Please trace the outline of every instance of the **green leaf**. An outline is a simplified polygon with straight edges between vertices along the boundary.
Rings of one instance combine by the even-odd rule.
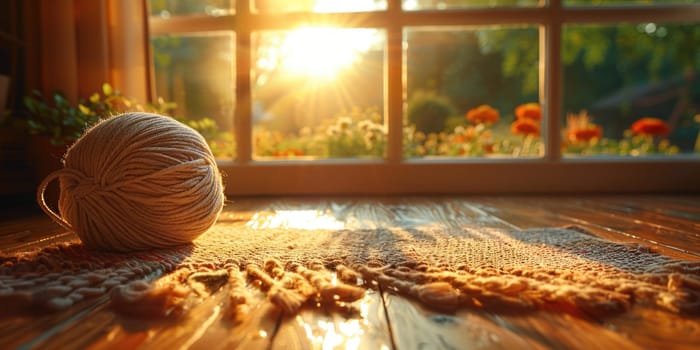
[[[25,107],[29,110],[30,113],[35,114],[37,113],[38,107],[37,101],[32,97],[28,96],[24,96],[24,103]]]
[[[59,92],[55,92],[57,93],[54,93],[54,101],[57,107],[62,106],[68,105],[69,103],[63,94]]]
[[[87,107],[82,104],[79,104],[78,109],[79,107],[80,112],[87,115],[91,114],[92,111]]]
[[[113,90],[112,86],[108,83],[104,83],[102,86],[102,88],[104,95],[109,96],[113,94]]]

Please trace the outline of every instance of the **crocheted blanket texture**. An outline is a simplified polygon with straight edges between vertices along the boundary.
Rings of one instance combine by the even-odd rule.
[[[606,316],[622,313],[635,304],[657,307],[676,313],[700,314],[700,263],[672,259],[639,245],[612,243],[575,228],[550,228],[518,230],[433,227],[347,230],[257,229],[220,222],[190,245],[161,250],[122,254],[100,252],[87,249],[78,241],[53,245],[39,250],[0,256],[0,303],[15,311],[50,312],[67,309],[86,300],[101,298],[118,312],[140,317],[177,317],[187,313],[188,300],[206,298],[215,293],[227,293],[225,308],[232,318],[245,317],[251,291],[260,291],[284,313],[292,315],[306,305],[336,306],[349,304],[362,298],[370,288],[406,296],[437,310],[449,312],[461,308],[483,309],[493,312],[526,312],[538,310],[556,310],[578,315]]]

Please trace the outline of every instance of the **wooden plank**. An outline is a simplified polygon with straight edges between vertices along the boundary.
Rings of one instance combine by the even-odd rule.
[[[436,312],[405,298],[389,293],[385,293],[387,312],[391,321],[393,337],[396,343],[396,349],[539,349],[556,348],[520,333],[516,332],[496,323],[483,313],[469,310],[461,310],[453,314]],[[554,330],[549,336],[552,337],[561,331]],[[509,321],[504,321],[509,327],[513,324]]]
[[[585,320],[565,314],[545,312],[538,312],[531,315],[489,315],[497,324],[523,337],[531,339],[550,349],[647,349],[647,345],[638,343],[628,338],[626,334],[608,325],[590,320]]]
[[[62,346],[67,339],[75,338],[75,334],[86,334],[78,338],[81,344],[91,344],[95,347],[136,346],[161,349],[186,346],[196,348],[218,349],[235,348],[257,349],[270,348],[270,339],[275,339],[277,344],[284,344],[280,348],[287,348],[291,341],[297,341],[302,349],[312,346],[316,340],[302,336],[299,329],[298,318],[290,318],[283,325],[282,336],[278,335],[281,312],[269,302],[259,290],[250,290],[255,297],[251,304],[250,316],[238,324],[233,325],[225,320],[221,308],[224,303],[228,289],[226,285],[222,290],[194,306],[183,319],[169,323],[134,320],[125,321],[108,310],[90,315],[77,322],[60,337],[51,338],[45,345],[50,346]],[[375,345],[391,344],[382,302],[378,293],[369,292],[366,298],[355,303],[358,308],[369,312],[359,317],[345,317],[327,310],[305,310],[300,314],[312,331],[318,332],[321,324],[337,331],[326,334],[326,341],[339,341],[339,331],[349,332],[354,326],[362,337],[346,337],[347,342],[358,341],[362,344]],[[231,222],[235,225],[259,225],[261,229],[291,226],[296,223],[275,218],[278,211],[304,211],[313,210],[319,206],[311,202],[290,204],[285,201],[265,201],[263,206],[260,201],[244,201],[238,202],[222,214],[221,221]],[[103,329],[111,329],[109,336],[101,335],[84,328],[99,323]],[[320,218],[321,223],[327,223],[324,218]],[[133,329],[134,322],[140,326]]]
[[[226,299],[229,295],[229,286],[225,286],[219,292],[192,308],[184,318],[146,338],[140,345],[145,348],[162,349],[185,348],[218,349],[230,349],[234,348],[249,349],[265,349],[269,348],[271,337],[275,334],[281,312],[270,303],[260,291],[249,286],[250,295],[247,307],[247,315],[238,320],[232,319],[228,314]]]
[[[279,328],[273,338],[271,349],[331,349],[344,347],[360,349],[389,349],[393,347],[381,293],[369,289],[363,298],[335,311],[316,307],[305,307],[297,314],[283,317]],[[376,205],[376,201],[351,198],[340,200],[298,198],[271,202],[264,212],[259,212],[249,224],[259,227],[270,228],[293,228],[301,226],[307,228],[330,229],[374,229],[388,226],[391,222],[391,213],[382,205]]]
[[[689,253],[700,252],[700,236],[694,232],[671,229],[662,226],[650,224],[639,220],[637,218],[610,212],[604,208],[593,208],[578,204],[565,200],[560,201],[544,202],[539,203],[533,202],[526,202],[532,205],[541,205],[543,208],[554,211],[561,215],[573,218],[581,222],[591,223],[633,235],[647,240],[653,242],[675,248]]]
[[[653,197],[641,196],[606,196],[602,198],[592,198],[589,200],[596,200],[603,205],[612,205],[617,207],[622,210],[626,210],[630,216],[638,217],[642,216],[647,222],[659,224],[663,223],[669,226],[683,229],[700,230],[700,212],[696,212],[698,206],[700,206],[700,198],[699,196],[694,206],[683,204],[666,205],[663,200],[667,197],[659,196]]]
[[[438,225],[455,228],[470,225],[475,229],[498,225],[505,225],[502,221],[476,209],[464,205],[463,201],[445,200],[437,201],[420,197],[406,198],[373,199],[350,198],[327,200],[308,199],[277,202],[269,206],[276,211],[310,211],[323,214],[329,224],[341,223],[345,229],[403,228],[407,229]],[[461,338],[462,334],[467,330],[492,329],[497,333],[493,337],[500,339],[508,339],[507,344],[517,344],[515,335],[501,332],[492,323],[482,318],[476,317],[454,329],[436,326],[427,331],[416,325],[431,324],[432,320],[449,316],[443,313],[428,310],[414,301],[391,295],[386,293],[382,293],[388,321],[397,348],[414,348],[423,344],[432,344],[442,348],[444,344],[430,342],[436,339],[450,339],[463,341],[462,346],[474,345],[468,341],[482,341],[476,338],[472,339]],[[338,320],[338,315],[331,326],[331,315],[303,311],[300,315],[285,319],[274,339],[273,348],[286,349],[312,349],[339,342],[336,330],[341,329],[346,319]],[[363,332],[370,334],[385,334],[368,348],[380,348],[391,343],[390,335],[384,333],[387,326],[381,326],[381,322],[376,322],[374,327]],[[274,219],[274,212],[269,212],[256,218],[257,225],[269,227],[280,227],[291,223]],[[414,344],[399,343],[399,339],[405,339],[407,334],[415,335]],[[388,302],[386,298],[397,299],[401,301]],[[397,303],[401,303],[401,307],[396,308]],[[374,315],[383,315],[380,311]],[[407,323],[411,327],[402,327]],[[395,322],[401,323],[396,327]]]
[[[380,349],[387,350],[393,348],[382,297],[377,291],[369,290],[363,299],[357,301],[340,310],[332,310],[316,308],[302,310],[296,315],[284,317],[279,330],[274,337],[271,349],[287,350],[310,349],[334,349],[338,348],[355,349]]]
[[[541,312],[520,315],[488,313],[476,310],[459,310],[452,314],[437,313],[414,303],[404,298],[390,294],[387,298],[387,310],[395,316],[392,320],[394,335],[398,349],[428,348],[433,349],[459,349],[463,348],[486,349],[639,349],[645,348],[630,340],[627,335],[599,324],[564,314]]]
[[[573,337],[583,337],[590,340],[600,338],[600,342],[590,342],[591,348],[622,348],[623,341],[630,342],[623,348],[656,348],[695,349],[700,342],[700,320],[662,311],[635,306],[627,312],[610,318],[597,319],[595,323],[581,323],[577,320],[566,325]],[[549,225],[564,225],[581,222],[559,214],[555,211],[543,209],[529,202],[508,200],[503,198],[480,198],[479,203],[489,212],[523,228],[545,227]],[[556,320],[557,315],[544,316],[540,314],[535,317],[527,317],[514,320],[507,316],[501,316],[513,322],[523,332],[528,333],[535,329],[542,329],[544,319]],[[600,230],[595,226],[583,226],[595,234],[612,241],[621,242],[638,242],[641,240],[609,230]],[[660,247],[652,244],[651,246],[660,252],[677,259],[700,261],[698,255],[684,254],[677,250]],[[609,339],[616,339],[617,345],[611,343],[603,346]],[[549,201],[545,199],[550,207],[560,200]],[[576,348],[588,348],[588,346],[576,346]],[[591,203],[580,201],[583,205]],[[505,327],[514,327],[512,323]],[[650,241],[642,241],[648,245]],[[609,332],[615,332],[613,337]],[[601,205],[601,212],[605,211]]]
[[[700,342],[700,320],[696,317],[683,317],[660,310],[636,307],[628,312],[601,322],[601,326],[614,331],[646,349],[665,349],[692,350],[697,349]]]
[[[483,202],[496,206],[501,205],[515,209],[527,220],[539,221],[553,219],[552,226],[565,224],[579,226],[598,233],[606,231],[617,235],[619,239],[627,238],[639,241],[650,246],[661,247],[692,255],[700,256],[700,238],[693,233],[682,231],[650,227],[630,216],[611,214],[603,208],[593,208],[575,204],[575,198],[563,198],[519,197],[515,198],[484,198]]]
[[[32,348],[41,344],[60,333],[72,325],[78,322],[86,316],[104,309],[107,297],[84,301],[67,310],[55,314],[33,315],[4,314],[0,316],[0,347],[5,348]],[[5,309],[10,306],[7,305],[3,308]]]
[[[229,318],[223,308],[231,285],[227,285],[216,293],[207,298],[192,297],[186,317],[178,321],[139,319],[131,318],[116,314],[109,306],[107,296],[93,300],[87,300],[64,312],[36,316],[0,317],[0,344],[11,347],[78,348],[104,348],[146,346],[150,348],[170,348],[188,344],[196,347],[206,343],[214,343],[221,348],[240,346],[245,348],[260,349],[268,348],[270,336],[274,334],[280,313],[262,294],[258,289],[250,287],[250,298],[248,302],[249,314],[240,322],[235,322]],[[233,226],[245,225],[258,201],[242,201],[235,206],[230,207],[221,216],[221,221],[226,222]],[[32,248],[41,248],[53,242],[45,240],[30,242]]]
[[[489,213],[506,221],[517,227],[524,229],[544,227],[555,227],[578,226],[602,238],[615,242],[633,242],[652,247],[662,253],[674,258],[686,260],[700,260],[699,256],[685,250],[643,238],[622,230],[610,228],[604,224],[604,220],[600,220],[600,224],[581,220],[570,216],[562,215],[559,211],[547,209],[531,203],[523,203],[523,198],[513,199],[498,197],[478,197],[476,205]]]
[[[49,245],[59,243],[75,242],[79,239],[75,234],[67,231],[44,214],[37,208],[31,207],[27,213],[22,215],[22,211],[15,212],[14,215],[0,219],[0,254],[9,254],[21,251],[27,251],[35,249],[40,249]]]
[[[677,194],[673,195],[645,195],[635,196],[637,201],[655,203],[658,208],[662,208],[674,210],[687,213],[700,214],[700,195],[696,194],[690,194],[684,195]]]
[[[25,344],[29,347],[38,346],[45,348],[129,348],[142,347],[152,349],[192,348],[225,349],[238,347],[248,349],[264,349],[269,347],[268,334],[274,334],[280,312],[267,301],[259,290],[251,289],[251,297],[248,303],[249,315],[238,321],[231,319],[226,310],[226,300],[229,290],[228,285],[209,298],[191,298],[189,310],[182,317],[167,319],[134,318],[118,314],[108,306],[103,305],[92,310],[76,319],[67,319],[58,324],[60,330],[32,340]]]
[[[502,315],[467,309],[457,310],[453,313],[428,309],[415,301],[389,293],[384,293],[388,317],[394,339],[398,349],[428,348],[445,348],[449,349],[470,348],[496,349],[531,348],[536,349],[555,348],[639,348],[634,344],[622,336],[588,320],[577,318],[564,314],[545,312],[535,312],[511,315]],[[479,200],[452,198],[438,201],[414,200],[407,201],[395,210],[400,223],[414,223],[437,224],[473,229],[498,229],[507,230],[516,229],[516,226],[490,213],[478,204]],[[543,223],[538,227],[552,227]]]
[[[46,347],[125,348],[146,347],[237,348],[313,349],[335,344],[341,347],[357,345],[361,348],[458,348],[658,348],[671,346],[682,349],[693,349],[700,341],[700,321],[655,310],[634,308],[627,313],[611,318],[588,320],[551,312],[534,312],[523,314],[495,314],[469,309],[445,312],[428,309],[414,300],[388,293],[370,292],[358,303],[359,314],[308,308],[293,317],[284,317],[254,286],[249,319],[237,324],[230,323],[223,315],[228,286],[206,298],[196,299],[183,319],[173,322],[135,320],[120,316],[97,300],[56,315],[0,318],[0,345],[11,348],[24,344]],[[654,242],[658,237],[637,233],[658,225],[670,235],[681,235],[696,222],[692,220],[694,197],[683,196],[680,200],[662,197],[567,197],[473,197],[313,198],[248,198],[234,199],[220,218],[220,222],[263,229],[303,225],[355,229],[390,228],[456,227],[509,229],[560,226],[576,224],[612,241],[646,243],[675,258],[700,260],[693,252],[684,253],[667,241]],[[23,249],[41,247],[47,241],[32,241],[33,234],[26,234]],[[653,203],[659,198],[671,205],[654,210]],[[12,241],[3,241],[0,227],[0,250]],[[661,211],[673,207],[672,215]],[[626,215],[625,208],[635,209]],[[675,219],[682,225],[674,226]]]
[[[605,218],[624,219],[628,221],[632,221],[641,228],[645,228],[652,231],[663,231],[673,235],[700,237],[700,224],[685,219],[681,219],[645,209],[626,201],[623,204],[615,203],[613,198],[606,197],[583,197],[564,202],[567,207],[580,208],[585,208],[596,212]]]

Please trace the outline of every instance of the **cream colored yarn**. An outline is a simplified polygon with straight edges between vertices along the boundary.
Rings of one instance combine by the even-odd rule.
[[[55,221],[67,229],[75,232],[87,246],[102,250],[123,252],[173,246],[188,243],[209,229],[216,221],[223,207],[224,199],[222,180],[211,151],[203,137],[194,130],[169,117],[146,113],[126,113],[103,121],[87,131],[67,152],[64,158],[64,168],[51,173],[39,186],[37,196],[40,207]],[[59,215],[46,206],[43,194],[48,184],[56,178],[60,179]]]

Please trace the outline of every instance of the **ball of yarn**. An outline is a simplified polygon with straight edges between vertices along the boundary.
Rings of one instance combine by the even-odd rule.
[[[181,245],[190,242],[210,228],[217,220],[225,199],[222,180],[212,153],[204,138],[193,129],[169,117],[146,113],[126,113],[102,121],[90,129],[70,147],[64,157],[64,167],[50,174],[38,188],[39,206],[58,223],[77,234],[86,246],[100,250],[124,252]],[[54,213],[45,203],[43,192],[48,184],[57,177],[60,181],[59,214]]]

